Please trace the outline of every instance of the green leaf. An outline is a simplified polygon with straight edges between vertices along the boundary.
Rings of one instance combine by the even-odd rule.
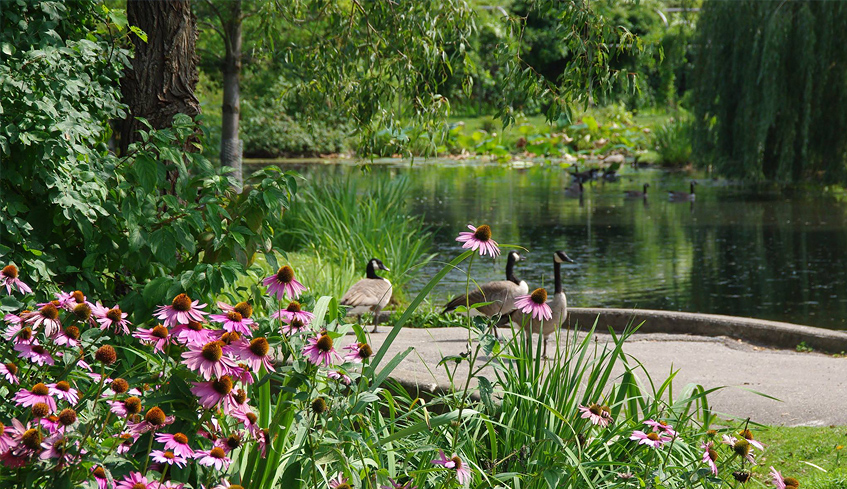
[[[138,36],[143,42],[147,43],[148,39],[147,35],[143,30],[136,26],[132,25],[133,26],[129,26],[130,31]]]
[[[146,193],[150,193],[155,190],[158,182],[158,162],[149,155],[144,152],[136,157],[133,167],[139,182],[142,188]]]

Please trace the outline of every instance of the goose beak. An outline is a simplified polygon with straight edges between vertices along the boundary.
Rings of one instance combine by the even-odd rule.
[[[575,263],[575,261],[570,258],[570,257],[565,254],[565,260],[569,263]]]
[[[384,265],[382,263],[380,266],[380,269],[386,271],[390,271],[390,269]]]

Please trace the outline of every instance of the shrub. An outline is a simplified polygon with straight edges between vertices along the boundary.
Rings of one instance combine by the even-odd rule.
[[[659,161],[662,165],[669,166],[682,166],[690,162],[692,154],[691,131],[691,122],[686,118],[673,118],[654,131],[654,147],[659,156]]]

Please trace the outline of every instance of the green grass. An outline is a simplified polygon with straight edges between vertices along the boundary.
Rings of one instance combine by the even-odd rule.
[[[781,427],[771,426],[756,430],[756,436],[765,446],[765,454],[758,460],[760,465],[756,473],[759,480],[768,480],[767,473],[772,465],[785,476],[793,477],[799,480],[802,488],[818,488],[823,489],[847,487],[847,432],[847,426],[813,427]],[[828,472],[822,471],[809,464],[815,464]],[[846,447],[838,450],[838,446]]]

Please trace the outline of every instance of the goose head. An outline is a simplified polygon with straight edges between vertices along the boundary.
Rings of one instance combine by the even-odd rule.
[[[372,258],[369,263],[369,266],[375,268],[373,269],[378,269],[386,271],[390,271],[390,269],[384,265],[382,261],[376,258]]]
[[[515,251],[510,251],[508,254],[508,260],[513,261],[511,262],[516,262],[520,261],[524,259],[520,254]]]
[[[557,263],[574,263],[574,261],[563,251],[559,250],[554,253],[554,262]]]

